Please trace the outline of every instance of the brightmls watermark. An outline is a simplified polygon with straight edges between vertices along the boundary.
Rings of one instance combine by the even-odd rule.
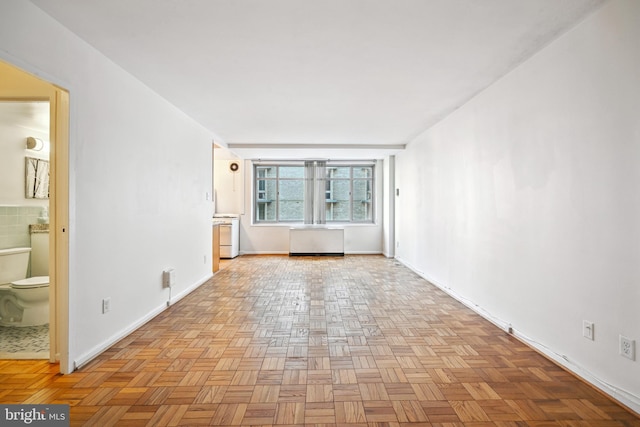
[[[70,427],[70,422],[69,415],[71,407],[67,404],[52,404],[48,405],[44,404],[36,405],[12,404],[10,405],[4,404],[0,406],[0,426],[20,426],[65,427]]]

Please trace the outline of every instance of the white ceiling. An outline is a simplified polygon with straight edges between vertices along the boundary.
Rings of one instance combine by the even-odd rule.
[[[281,146],[287,143],[316,157],[329,152],[332,145],[346,145],[340,156],[367,156],[379,145],[385,145],[381,153],[393,153],[550,42],[602,4],[600,0],[110,0],[30,0],[219,137],[217,142],[246,157],[280,157],[288,151]]]

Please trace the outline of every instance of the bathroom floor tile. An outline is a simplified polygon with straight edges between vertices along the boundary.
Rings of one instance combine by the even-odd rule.
[[[0,326],[0,359],[49,359],[49,325],[47,325],[24,327]]]

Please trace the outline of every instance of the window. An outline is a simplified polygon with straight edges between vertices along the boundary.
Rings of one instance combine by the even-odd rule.
[[[256,181],[255,190],[255,222],[302,222],[304,209],[304,165],[298,165],[255,165],[255,172]]]
[[[254,218],[256,223],[372,223],[374,219],[373,205],[374,193],[374,162],[359,163],[312,161],[301,162],[254,163]]]

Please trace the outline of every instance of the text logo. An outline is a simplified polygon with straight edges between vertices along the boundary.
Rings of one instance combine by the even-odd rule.
[[[0,405],[0,425],[5,426],[26,426],[59,427],[68,427],[70,424],[69,413],[70,409],[69,405],[60,404],[44,405],[24,405],[15,404],[11,405]]]

